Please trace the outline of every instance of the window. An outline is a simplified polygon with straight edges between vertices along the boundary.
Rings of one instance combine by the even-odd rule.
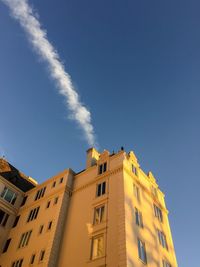
[[[136,175],[137,175],[137,171],[136,167],[132,164],[132,172]]]
[[[164,267],[171,267],[171,264],[165,260],[162,260],[163,266]]]
[[[33,264],[35,259],[35,255],[36,256],[34,253],[31,257],[30,264]]]
[[[145,247],[145,243],[143,242],[139,239],[138,240],[138,254],[140,259],[145,263],[147,263],[146,251]]]
[[[2,226],[5,226],[9,217],[8,213],[7,215],[6,213],[4,220],[2,224]]]
[[[52,226],[52,222],[51,220],[48,224],[48,226],[47,230],[50,230]]]
[[[153,185],[151,188],[152,195],[155,197],[157,197],[157,190]]]
[[[28,196],[25,196],[22,201],[21,206],[25,205],[26,201]]]
[[[159,242],[162,246],[164,248],[168,249],[166,238],[165,234],[161,231],[157,229],[158,236]]]
[[[9,215],[2,210],[0,208],[0,224],[1,226],[5,226],[9,217]]]
[[[49,208],[50,206],[50,201],[48,201],[47,204],[46,208]]]
[[[107,162],[104,163],[99,165],[99,174],[101,174],[105,172],[106,172],[107,168]]]
[[[36,219],[39,211],[40,207],[38,207],[30,211],[27,221],[28,222]]]
[[[12,227],[13,228],[17,226],[20,216],[19,214],[15,219],[15,220]]]
[[[97,185],[97,189],[96,196],[98,197],[104,194],[105,194],[106,190],[106,182],[102,182],[104,183],[101,183]]]
[[[42,250],[40,253],[39,261],[41,261],[39,262],[43,261],[45,253],[45,250]]]
[[[135,184],[133,184],[133,192],[138,201],[140,201],[140,192],[139,187]]]
[[[63,177],[61,178],[60,179],[60,183],[64,182],[63,181]]]
[[[163,220],[162,212],[160,208],[158,208],[154,203],[154,212],[155,218],[156,216],[161,223]]]
[[[94,237],[92,240],[91,258],[91,259],[95,259],[103,256],[104,252],[104,243],[103,245],[104,241],[103,236],[96,236],[98,237]]]
[[[3,249],[3,253],[5,253],[7,251],[11,241],[11,238],[7,240],[5,244]]]
[[[45,225],[41,225],[39,230],[39,234],[41,234],[43,230],[44,226]]]
[[[52,188],[56,186],[56,181],[54,181],[52,185]]]
[[[54,205],[58,203],[58,198],[57,196],[54,200]]]
[[[1,194],[1,197],[5,200],[13,205],[14,205],[15,201],[16,201],[16,197],[17,197],[16,193],[15,193],[6,187],[4,187],[4,189]]]
[[[19,259],[21,260],[18,260],[12,263],[12,267],[22,267],[23,259]]]
[[[35,200],[37,200],[44,196],[46,188],[46,187],[42,188],[41,189],[37,191],[35,198]]]
[[[94,211],[94,224],[98,224],[102,222],[103,220],[104,222],[105,210],[105,206],[100,206],[102,207],[96,207]]]
[[[20,240],[18,248],[24,247],[28,245],[32,231],[31,229],[30,231],[23,233]]]
[[[135,209],[135,216],[136,224],[142,228],[143,228],[143,223],[142,214],[136,207]]]

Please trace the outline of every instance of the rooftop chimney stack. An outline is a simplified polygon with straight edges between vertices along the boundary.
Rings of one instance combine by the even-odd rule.
[[[95,148],[91,148],[87,150],[87,157],[86,168],[88,168],[95,165],[96,163],[99,159],[100,154],[99,153]]]

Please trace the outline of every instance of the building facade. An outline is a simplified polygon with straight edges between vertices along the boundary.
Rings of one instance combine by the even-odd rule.
[[[132,151],[127,154],[123,149],[116,153],[111,154],[106,149],[101,153],[92,148],[87,151],[86,168],[77,174],[69,168],[40,184],[31,178],[24,175],[11,165],[4,159],[0,159],[0,267],[26,267],[31,266],[54,267],[142,267],[146,265],[150,267],[178,267],[168,218],[168,212],[165,205],[164,195],[159,188],[155,178],[151,172],[146,175],[142,170],[135,155]]]

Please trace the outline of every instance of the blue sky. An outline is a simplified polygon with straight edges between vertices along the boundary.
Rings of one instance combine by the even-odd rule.
[[[134,150],[142,167],[146,172],[152,170],[161,188],[166,194],[166,200],[170,215],[170,219],[179,267],[198,266],[199,236],[200,219],[198,202],[200,147],[199,139],[200,133],[199,117],[200,113],[200,29],[200,2],[195,0],[169,1],[145,1],[126,0],[122,1],[70,0],[44,1],[35,0],[31,2],[38,13],[43,27],[47,30],[48,38],[57,50],[79,93],[82,100],[91,112],[93,123],[101,151],[105,149],[118,151],[122,145],[127,151]],[[74,121],[68,119],[69,113],[65,107],[63,98],[57,92],[54,82],[50,79],[45,63],[41,61],[32,48],[19,24],[9,16],[8,8],[0,2],[0,82],[1,102],[0,153],[5,155],[11,163],[40,182],[68,167],[78,171],[85,167],[85,151],[89,148],[82,132]]]

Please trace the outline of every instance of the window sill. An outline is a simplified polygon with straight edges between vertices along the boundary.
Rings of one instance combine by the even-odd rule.
[[[140,262],[141,262],[145,265],[147,265],[147,260],[146,262],[139,258],[138,258]]]
[[[93,259],[89,259],[88,262],[89,263],[94,262],[98,260],[105,259],[106,255],[104,255]]]

